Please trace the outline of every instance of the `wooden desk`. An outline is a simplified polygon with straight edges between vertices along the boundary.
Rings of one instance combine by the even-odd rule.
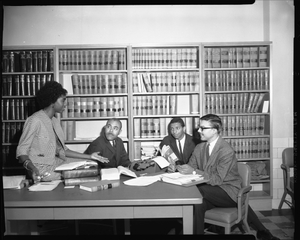
[[[15,220],[35,220],[98,219],[123,219],[146,218],[183,218],[183,234],[193,234],[193,204],[202,204],[202,197],[196,186],[188,187],[183,187],[161,182],[157,182],[149,186],[145,187],[128,186],[123,184],[123,181],[129,178],[122,178],[120,187],[110,189],[93,193],[82,190],[77,186],[72,189],[64,189],[64,184],[60,183],[58,187],[52,191],[48,192],[31,192],[27,189],[15,190],[4,190],[4,203],[7,233],[10,234],[10,221]]]

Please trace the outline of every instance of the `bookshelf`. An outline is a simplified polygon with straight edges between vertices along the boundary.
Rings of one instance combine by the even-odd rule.
[[[254,174],[251,182],[253,189],[250,193],[250,204],[256,209],[272,209],[272,192],[273,188],[272,183],[272,129],[271,125],[272,121],[271,82],[271,42],[243,42],[239,43],[202,43],[202,52],[201,68],[203,93],[202,97],[202,115],[209,113],[213,113],[219,115],[223,122],[224,128],[222,133],[223,137],[233,146],[239,161],[249,164]]]
[[[2,122],[2,170],[4,175],[17,174],[15,173],[25,174],[24,168],[19,164],[16,158],[16,149],[26,118],[36,111],[38,106],[36,104],[35,95],[37,90],[46,82],[55,80],[54,74],[55,70],[54,61],[55,55],[53,46],[27,46],[15,46],[13,47],[3,47],[2,56],[2,96],[1,101],[2,106],[1,110]]]
[[[18,171],[25,172],[15,159],[15,151],[26,117],[36,110],[34,93],[46,81],[59,81],[68,91],[68,107],[59,117],[65,133],[66,144],[71,149],[83,152],[98,135],[108,119],[113,117],[120,118],[123,126],[121,137],[131,160],[141,159],[141,147],[144,155],[151,155],[168,132],[168,124],[174,116],[182,117],[186,124],[187,133],[199,138],[197,131],[200,116],[210,113],[218,114],[222,118],[224,125],[223,137],[233,146],[240,161],[251,165],[262,164],[266,172],[253,178],[250,204],[255,205],[255,209],[272,209],[272,191],[272,92],[272,42],[230,42],[228,43],[195,43],[150,45],[73,45],[4,47],[2,57],[2,147],[3,173]]]
[[[110,118],[117,118],[121,120],[122,124],[122,132],[120,136],[125,144],[125,148],[129,149],[128,143],[130,145],[128,134],[130,126],[128,119],[128,73],[127,68],[128,46],[104,46],[88,45],[84,46],[80,45],[56,46],[57,53],[56,57],[57,73],[57,78],[68,92],[67,100],[68,104],[65,110],[60,117],[62,127],[65,133],[66,145],[71,149],[83,152],[93,140],[99,136],[102,128]]]
[[[199,45],[187,45],[133,46],[131,54],[132,72],[132,100],[133,140],[132,159],[139,159],[143,156],[152,156],[162,139],[168,134],[168,125],[171,119],[176,116],[180,117],[185,121],[187,134],[194,135],[197,126],[199,121],[200,107],[200,87],[199,56],[200,52]]]

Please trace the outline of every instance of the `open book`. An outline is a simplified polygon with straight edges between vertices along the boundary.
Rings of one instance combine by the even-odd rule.
[[[134,172],[129,169],[122,166],[118,166],[117,168],[105,168],[101,169],[101,180],[116,180],[120,179],[120,175],[123,174],[132,177],[136,178],[137,176]]]

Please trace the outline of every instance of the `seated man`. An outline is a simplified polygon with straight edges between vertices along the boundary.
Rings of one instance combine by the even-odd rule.
[[[87,148],[84,153],[89,154],[95,152],[99,152],[100,158],[104,160],[109,160],[109,162],[103,163],[99,163],[101,168],[115,168],[121,166],[128,167],[131,163],[128,154],[125,149],[122,139],[118,137],[122,130],[122,125],[121,120],[114,118],[108,120],[106,124],[102,129],[100,136],[93,141]]]
[[[164,155],[164,151],[168,148],[168,145],[172,150],[176,156],[178,160],[176,160],[175,164],[171,164],[169,171],[172,172],[172,167],[174,168],[173,171],[175,171],[175,165],[179,165],[186,164],[188,161],[197,143],[193,137],[185,132],[185,130],[186,130],[184,121],[181,118],[177,117],[171,120],[169,124],[169,135],[166,136],[161,142],[159,146],[162,151],[161,155]]]
[[[208,183],[196,185],[203,196],[203,203],[195,206],[195,234],[204,234],[204,220],[206,211],[215,207],[237,207],[237,195],[240,188],[242,180],[239,174],[237,165],[238,161],[234,151],[230,144],[223,139],[220,134],[222,130],[222,122],[219,116],[213,114],[209,114],[200,118],[200,122],[199,131],[201,138],[204,142],[196,146],[194,152],[189,160],[188,164],[180,165],[176,166],[179,172],[185,174],[190,174],[195,171],[198,174],[204,175],[205,177],[210,179]],[[272,235],[260,221],[249,204],[248,211],[248,223],[253,229],[257,231],[257,240],[279,240],[278,238]]]

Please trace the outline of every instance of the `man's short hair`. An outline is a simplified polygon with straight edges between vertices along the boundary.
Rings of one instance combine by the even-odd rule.
[[[203,116],[199,119],[202,120],[210,122],[213,128],[217,129],[218,133],[220,133],[223,129],[222,125],[222,121],[220,117],[216,115],[212,114],[208,114]]]
[[[176,123],[180,123],[182,127],[185,127],[185,123],[184,122],[181,118],[177,117],[173,118],[170,122],[170,124]]]

